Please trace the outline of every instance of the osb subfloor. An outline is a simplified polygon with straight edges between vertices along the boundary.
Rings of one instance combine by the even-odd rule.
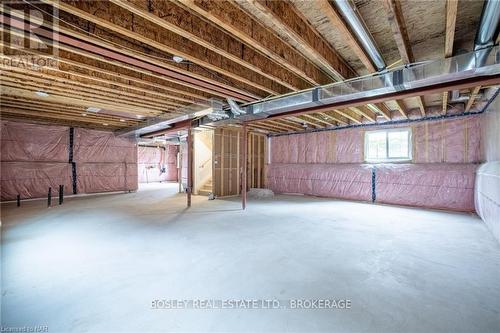
[[[241,211],[238,199],[209,201],[195,196],[192,209],[185,209],[185,196],[176,193],[176,184],[148,185],[137,193],[69,199],[63,205],[47,209],[43,201],[25,202],[20,209],[10,204],[2,206],[2,327],[48,326],[50,332],[121,332],[125,331],[148,332],[202,332],[206,331],[245,332],[376,332],[498,332],[500,327],[500,246],[477,216],[295,196],[281,196],[265,200],[251,200],[246,211]],[[245,299],[281,300],[280,309],[152,309],[152,301],[163,300],[209,300]],[[351,309],[290,309],[289,299],[349,299]]]

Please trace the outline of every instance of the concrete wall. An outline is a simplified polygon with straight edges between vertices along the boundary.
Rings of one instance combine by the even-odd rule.
[[[476,210],[496,238],[500,243],[500,97],[496,97],[483,115],[482,134],[482,153],[484,157],[485,163],[481,165],[476,174],[475,199]]]

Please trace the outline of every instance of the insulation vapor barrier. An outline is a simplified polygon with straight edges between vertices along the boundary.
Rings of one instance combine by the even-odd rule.
[[[54,195],[58,194],[59,185],[64,185],[64,194],[74,194],[73,185],[76,181],[78,193],[90,193],[123,190],[128,191],[137,189],[137,148],[133,140],[114,137],[113,133],[83,129],[71,129],[65,126],[51,126],[30,124],[7,121],[1,121],[1,200],[15,200],[18,194],[22,199],[46,197],[50,186]],[[102,170],[97,170],[97,162]],[[82,179],[78,179],[81,171]]]
[[[75,130],[74,145],[74,155],[73,160],[77,163],[96,162],[105,163],[137,163],[137,147],[134,141],[127,138],[116,137],[113,133],[87,129],[77,128]]]
[[[69,150],[69,128],[60,126],[47,126],[21,123],[6,121],[1,121],[1,161],[22,161],[31,162],[35,161],[56,162],[68,162]]]
[[[312,165],[304,164],[280,164],[276,165],[271,165],[268,170],[268,187],[273,191],[277,193],[296,193],[329,197],[366,201],[371,201],[372,197],[372,175],[371,166],[367,165],[351,164],[316,164]]]
[[[388,126],[379,126],[371,128],[354,128],[331,131],[324,131],[290,135],[276,136],[271,138],[271,163],[268,167],[268,188],[277,193],[296,193],[336,198],[461,211],[474,211],[474,192],[475,172],[482,157],[480,147],[481,117],[476,115],[466,117]],[[366,131],[401,127],[412,128],[412,163],[404,164],[364,164],[364,139]]]
[[[299,134],[276,136],[271,138],[271,163],[364,163],[364,137],[366,131],[396,128],[412,128],[413,163],[481,163],[480,143],[481,123],[480,115],[474,115],[460,118],[446,119],[388,126],[380,126],[368,128],[355,128]]]
[[[375,165],[375,202],[402,205],[440,209],[474,212],[474,192],[475,172],[478,165],[472,164],[406,164],[402,165]]]
[[[477,213],[491,230],[496,239],[500,241],[500,161],[496,161],[483,164],[477,171],[477,175],[475,195],[475,204]]]
[[[72,194],[72,187],[71,164],[67,163],[33,162],[7,162],[1,161],[1,201],[16,200],[18,194],[22,199],[31,198],[46,197],[50,186],[53,195],[58,195],[59,185],[64,185],[64,193],[67,195]]]
[[[138,146],[138,167],[139,183],[143,183],[167,181],[177,181],[178,176],[177,165],[177,158],[178,146],[172,145],[167,145],[166,148],[160,147],[154,147]]]
[[[476,174],[475,199],[476,210],[478,214],[483,220],[496,238],[500,243],[500,98],[497,96],[486,112],[484,113],[482,130],[483,144],[483,151],[486,163],[481,165]]]
[[[138,188],[137,164],[119,163],[82,163],[77,170],[78,174],[77,181],[77,185],[78,193],[94,193],[114,191],[131,191]]]

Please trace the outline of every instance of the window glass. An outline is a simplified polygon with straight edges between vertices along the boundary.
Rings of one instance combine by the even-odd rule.
[[[368,134],[368,159],[384,159],[387,157],[386,138],[386,132],[373,132]]]
[[[408,158],[408,141],[409,133],[406,129],[406,131],[390,131],[386,134],[388,134],[388,142],[389,148],[388,150],[389,158]]]
[[[409,128],[404,129],[369,131],[365,133],[365,160],[376,162],[385,162],[409,160],[411,159],[411,132]]]

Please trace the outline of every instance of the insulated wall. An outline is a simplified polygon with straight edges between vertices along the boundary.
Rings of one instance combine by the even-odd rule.
[[[77,193],[90,193],[120,191],[131,191],[136,190],[138,186],[137,163],[137,146],[135,142],[128,138],[116,137],[113,133],[88,129],[76,128],[74,131],[74,137],[73,160],[76,164],[77,186]]]
[[[155,147],[139,146],[137,151],[138,171],[138,177],[139,183],[145,183],[167,181],[177,181],[178,176],[177,167],[177,160],[178,146],[174,145],[168,145],[165,147]]]
[[[18,194],[22,199],[45,197],[50,186],[54,196],[58,195],[59,185],[64,185],[64,194],[89,193],[122,190],[137,190],[137,177],[136,148],[135,143],[129,139],[116,138],[112,133],[82,129],[73,129],[63,126],[49,126],[7,121],[1,121],[1,200],[15,200]]]
[[[483,151],[486,163],[482,164],[478,170],[476,176],[475,199],[476,210],[485,223],[500,243],[500,98],[497,97],[483,115],[483,129],[482,133]]]
[[[64,194],[72,194],[72,167],[69,161],[69,138],[70,128],[61,126],[47,126],[6,121],[1,121],[1,148],[0,152],[1,164],[1,201],[15,200],[19,194],[22,199],[47,196],[49,187],[51,188],[54,196],[58,196],[59,185],[64,185]]]
[[[471,116],[388,126],[363,127],[271,137],[271,163],[268,168],[268,187],[278,193],[295,193],[396,204],[464,211],[474,211],[473,193],[476,165],[481,160],[480,139],[481,116]],[[409,126],[412,131],[412,162],[405,164],[364,164],[364,139],[366,131]]]

